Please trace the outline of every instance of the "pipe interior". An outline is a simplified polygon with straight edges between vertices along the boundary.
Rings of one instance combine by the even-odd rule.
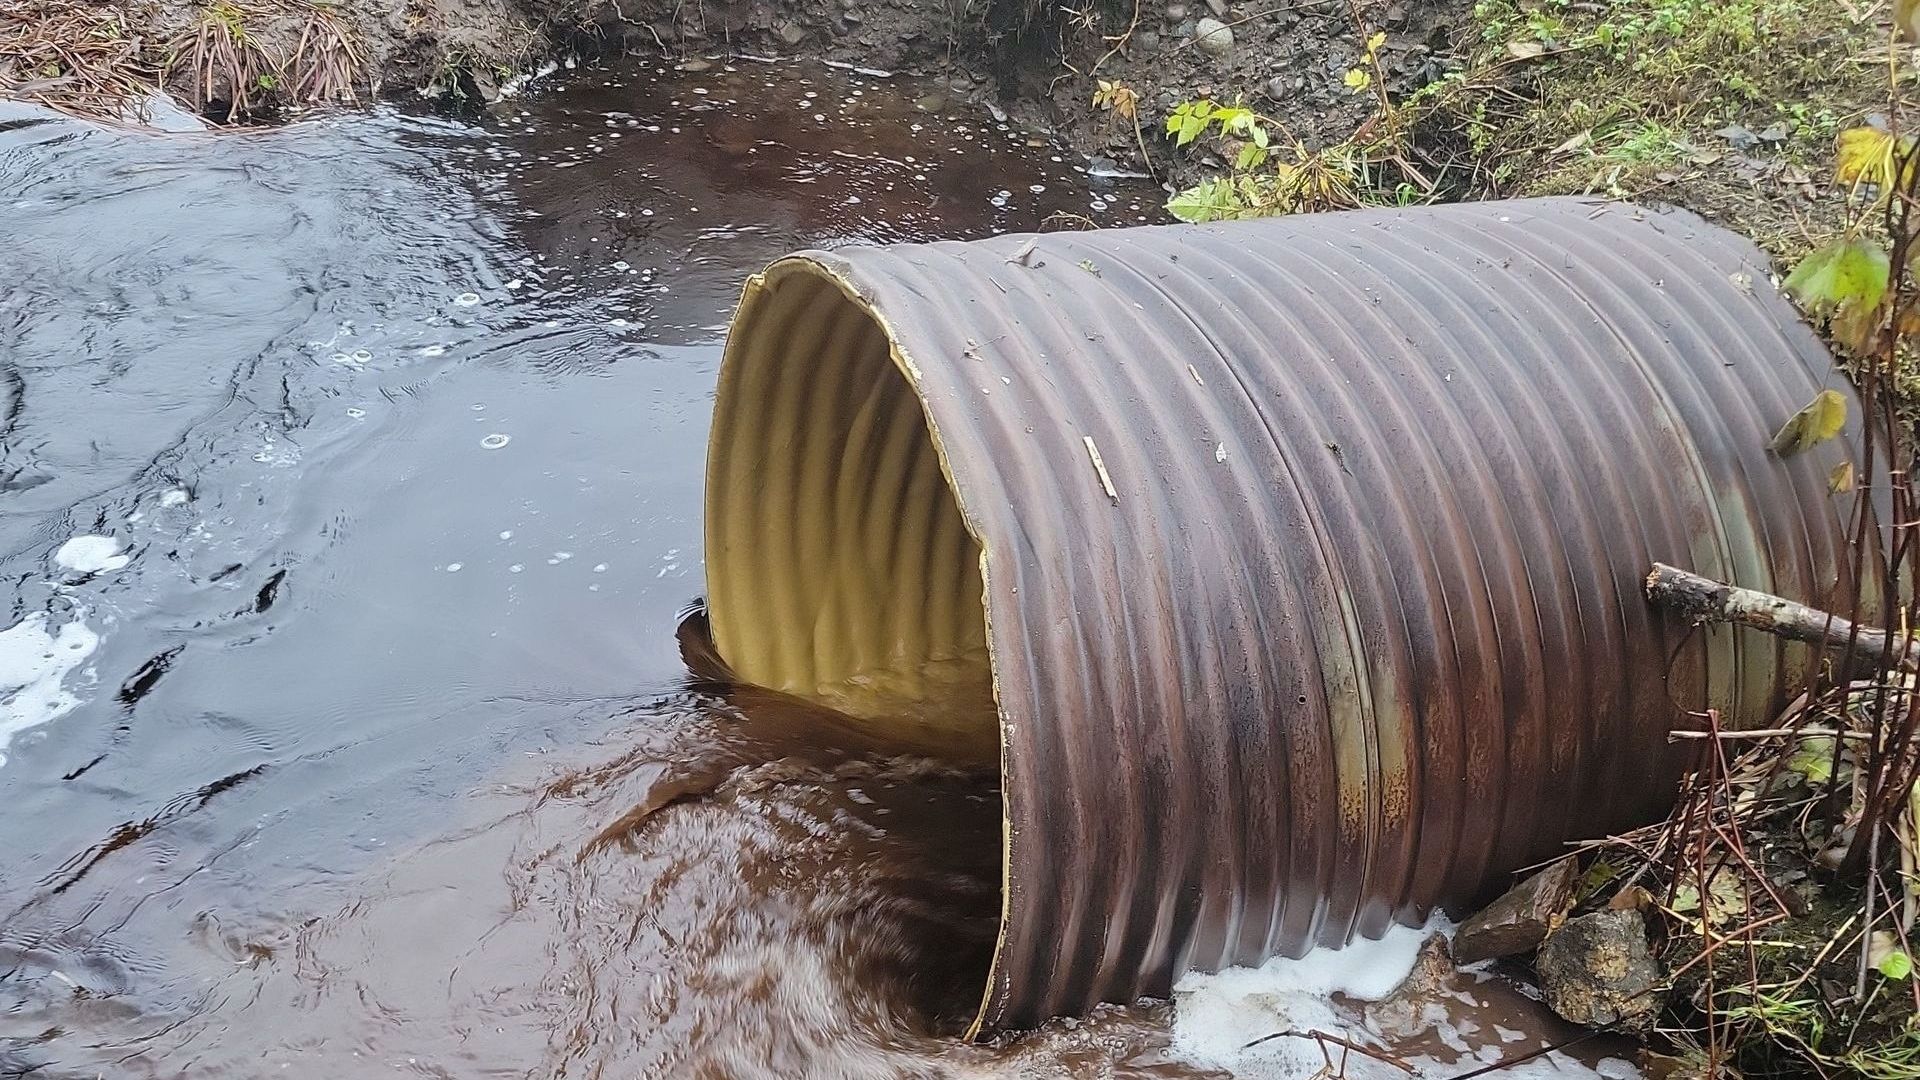
[[[707,511],[709,609],[715,644],[740,680],[817,701],[912,740],[984,758],[998,755],[998,735],[983,603],[981,544],[968,532],[925,412],[885,328],[871,310],[814,263],[790,259],[748,284],[726,346],[710,447]]]

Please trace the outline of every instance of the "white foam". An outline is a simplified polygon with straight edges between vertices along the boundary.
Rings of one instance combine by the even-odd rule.
[[[84,573],[96,573],[117,570],[127,565],[131,557],[120,553],[120,543],[113,537],[97,535],[81,535],[69,539],[55,552],[54,559],[57,564],[66,569]]]
[[[1171,1049],[1175,1055],[1201,1067],[1219,1069],[1246,1080],[1292,1080],[1314,1076],[1325,1064],[1318,1042],[1307,1038],[1280,1038],[1249,1047],[1253,1041],[1281,1031],[1320,1032],[1356,1041],[1373,1041],[1329,1000],[1335,992],[1357,1000],[1377,1000],[1391,994],[1411,973],[1422,942],[1447,927],[1439,916],[1425,928],[1393,927],[1382,939],[1357,941],[1340,950],[1318,949],[1297,960],[1276,957],[1258,968],[1233,968],[1214,974],[1188,973],[1174,987],[1175,1018]]]
[[[49,633],[46,613],[32,615],[0,633],[0,751],[4,749],[18,732],[47,723],[72,710],[82,699],[64,687],[68,676],[84,665],[99,645],[99,636],[77,617]],[[0,753],[0,765],[7,759]]]
[[[1339,950],[1319,949],[1296,961],[1278,957],[1257,968],[1235,968],[1215,974],[1188,973],[1175,985],[1171,1054],[1186,1063],[1222,1071],[1240,1080],[1304,1080],[1325,1074],[1330,1054],[1337,1072],[1351,1080],[1407,1080],[1407,1073],[1385,1062],[1328,1043],[1324,1052],[1316,1039],[1289,1036],[1248,1045],[1278,1032],[1323,1033],[1366,1047],[1393,1052],[1367,1017],[1332,1000],[1336,994],[1351,1002],[1375,1002],[1391,996],[1412,973],[1422,944],[1435,934],[1450,933],[1453,925],[1437,913],[1424,928],[1394,927],[1380,940],[1359,940]],[[1448,1063],[1419,1055],[1408,1060],[1417,1080],[1446,1080],[1479,1063],[1519,1057],[1527,1048],[1500,1046],[1529,1036],[1494,1025],[1493,1040],[1481,1035],[1481,1024],[1452,1014],[1437,998],[1420,1004],[1420,1028],[1462,1058]],[[1630,1063],[1609,1057],[1596,1070],[1562,1053],[1554,1052],[1501,1068],[1500,1076],[1525,1080],[1629,1080],[1640,1075]]]

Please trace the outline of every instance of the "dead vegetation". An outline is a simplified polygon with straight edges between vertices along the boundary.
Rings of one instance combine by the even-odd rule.
[[[160,67],[155,49],[136,34],[126,8],[84,0],[0,0],[0,95],[38,102],[83,115],[107,117],[119,115],[131,104],[142,102],[160,83]]]
[[[190,9],[187,22],[153,4],[95,2],[91,0],[0,0],[0,95],[34,101],[74,114],[99,119],[128,118],[152,95],[175,90],[203,115],[218,122],[243,123],[282,109],[354,101],[367,78],[363,54],[350,23],[338,8],[309,0],[213,0]]]

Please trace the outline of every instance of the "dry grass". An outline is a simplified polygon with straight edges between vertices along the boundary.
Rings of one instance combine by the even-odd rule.
[[[173,39],[167,76],[183,75],[187,80],[193,106],[204,114],[220,110],[229,122],[242,119],[254,112],[259,104],[278,90],[285,76],[284,66],[260,46],[248,24],[259,19],[260,14],[221,0],[203,9],[195,28]]]
[[[160,86],[161,73],[135,29],[126,7],[85,0],[0,0],[0,95],[37,102],[78,115],[102,117],[122,116],[129,105],[143,101]]]
[[[174,89],[202,114],[234,124],[272,109],[357,101],[364,73],[364,56],[350,25],[337,8],[307,0],[213,0],[198,7],[189,28],[165,36],[155,33],[163,11],[146,0],[0,0],[0,96],[36,101],[75,115],[99,119],[126,118],[162,88]]]
[[[354,87],[360,76],[362,58],[349,29],[337,14],[322,6],[308,9],[306,20],[289,65],[293,78],[292,94],[297,103],[314,104],[358,100]]]

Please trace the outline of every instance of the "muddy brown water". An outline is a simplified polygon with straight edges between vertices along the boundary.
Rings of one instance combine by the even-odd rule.
[[[990,1048],[958,1040],[977,1002],[998,911],[998,797],[993,776],[928,759],[795,702],[691,678],[673,633],[681,608],[701,590],[700,505],[704,436],[722,332],[743,276],[792,248],[1029,230],[1057,212],[1117,225],[1156,218],[1157,191],[1092,175],[1063,152],[970,111],[917,112],[924,87],[837,70],[743,63],[694,75],[642,65],[564,72],[477,120],[389,106],[238,136],[150,136],[16,110],[0,117],[0,557],[11,599],[0,655],[0,1077],[1218,1076],[1173,1049],[1172,1006],[1149,1001]],[[1447,999],[1493,1010],[1531,1046],[1560,1033],[1499,987]]]

